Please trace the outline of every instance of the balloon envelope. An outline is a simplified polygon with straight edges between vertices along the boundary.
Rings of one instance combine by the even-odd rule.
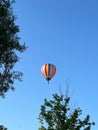
[[[52,64],[44,64],[41,69],[41,71],[43,75],[47,81],[51,80],[51,78],[55,75],[56,71],[56,67]]]

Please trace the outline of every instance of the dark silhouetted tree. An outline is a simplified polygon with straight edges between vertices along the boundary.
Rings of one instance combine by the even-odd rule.
[[[7,130],[7,128],[6,128],[2,125],[0,125],[0,130]]]
[[[39,114],[39,117],[38,117],[40,124],[41,122],[41,128],[40,126],[39,130],[90,130],[92,125],[96,125],[95,124],[94,122],[90,122],[90,116],[88,115],[82,120],[81,121],[80,115],[82,114],[82,110],[79,108],[73,110],[69,107],[70,97],[65,97],[62,95],[59,96],[58,94],[53,94],[53,100],[49,100],[49,102],[46,98],[44,101],[44,105],[41,105],[41,110]]]
[[[17,78],[17,80],[21,80],[22,73],[18,71],[14,71],[15,62],[16,64],[19,61],[18,52],[23,53],[26,48],[25,44],[20,44],[20,38],[18,36],[19,28],[15,23],[16,18],[14,14],[13,15],[13,11],[12,4],[16,1],[10,0],[0,0],[0,96],[4,97],[5,94],[9,89],[14,90],[15,86],[14,87],[14,82]]]

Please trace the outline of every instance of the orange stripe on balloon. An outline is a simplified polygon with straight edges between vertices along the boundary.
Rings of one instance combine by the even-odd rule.
[[[48,78],[48,64],[45,65],[45,70],[46,78]]]

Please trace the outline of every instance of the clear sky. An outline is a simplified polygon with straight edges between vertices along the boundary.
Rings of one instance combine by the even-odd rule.
[[[13,5],[14,9],[14,13],[17,17],[16,23],[20,26],[20,31],[19,35],[21,38],[21,43],[25,42],[28,47],[25,53],[20,55],[21,59],[15,66],[15,70],[19,70],[24,73],[23,78],[23,82],[15,82],[16,89],[14,92],[10,91],[6,94],[6,98],[4,99],[0,98],[0,123],[7,127],[10,130],[37,130],[40,125],[37,119],[40,111],[40,107],[43,103],[44,98],[51,99],[53,93],[59,93],[59,86],[61,86],[63,92],[65,95],[66,85],[69,84],[69,94],[72,99],[72,104],[75,104],[76,107],[80,107],[83,111],[83,118],[89,113],[91,117],[91,121],[95,121],[96,125],[90,130],[98,130],[98,68],[98,0],[16,0],[16,3]],[[50,81],[50,84],[47,84],[47,82],[43,77],[40,70],[44,63],[52,63],[56,66],[57,70],[55,77]]]

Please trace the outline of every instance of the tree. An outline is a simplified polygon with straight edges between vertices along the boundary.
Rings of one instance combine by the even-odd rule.
[[[16,18],[14,14],[13,15],[13,11],[12,4],[16,1],[12,0],[0,0],[0,96],[4,97],[6,92],[11,89],[12,90],[16,89],[15,88],[14,84],[15,80],[21,80],[22,73],[18,71],[14,71],[14,67],[17,62],[19,61],[18,52],[23,53],[26,48],[25,44],[20,44],[20,38],[18,37],[19,29],[19,25],[18,27],[15,23]]]
[[[70,97],[66,96],[65,98],[64,95],[61,94],[60,96],[57,94],[53,94],[53,100],[49,100],[49,101],[46,99],[44,99],[44,105],[41,105],[41,110],[39,114],[39,117],[38,117],[40,124],[41,122],[41,128],[40,126],[39,130],[90,130],[92,125],[96,125],[95,124],[94,122],[90,122],[90,117],[88,114],[82,121],[80,118],[81,113],[82,115],[82,110],[79,108],[74,109],[71,113],[71,108],[69,107]]]
[[[6,128],[2,125],[0,125],[0,130],[7,130],[7,128]]]

